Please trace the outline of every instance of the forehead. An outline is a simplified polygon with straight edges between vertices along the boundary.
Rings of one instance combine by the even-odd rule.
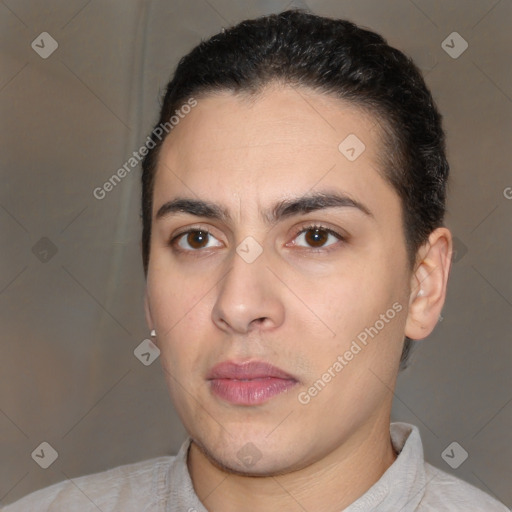
[[[342,139],[351,134],[355,135],[366,145],[366,157],[376,157],[381,145],[380,128],[377,117],[360,107],[343,100],[305,88],[271,85],[253,96],[246,93],[235,94],[229,91],[221,91],[198,98],[196,107],[182,119],[167,138],[164,145],[172,148],[177,158],[189,161],[200,159],[205,152],[237,151],[241,153],[258,147],[277,148],[280,154],[286,153],[284,146],[288,146],[290,153],[300,150],[304,154],[317,150],[332,153],[333,149],[338,151],[338,146]],[[196,147],[194,152],[189,151],[191,143]]]
[[[228,207],[236,199],[245,206],[270,204],[284,197],[302,195],[320,188],[336,188],[356,198],[374,195],[371,202],[399,202],[395,192],[379,173],[382,154],[381,131],[377,118],[358,107],[333,97],[302,88],[281,86],[271,87],[254,97],[226,92],[217,93],[197,98],[197,105],[183,118],[166,139],[161,149],[155,180],[154,208],[174,195],[210,199],[214,196]]]

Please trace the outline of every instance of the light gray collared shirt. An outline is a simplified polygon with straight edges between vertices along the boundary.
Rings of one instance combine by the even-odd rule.
[[[186,463],[190,437],[182,445],[177,455],[161,457],[119,467],[106,471],[61,482],[30,494],[18,501],[0,510],[6,512],[207,512],[195,493]],[[420,434],[416,426],[397,422],[390,425],[391,440],[398,456],[394,462],[373,486],[342,512],[508,512],[508,508],[475,487],[425,462]]]

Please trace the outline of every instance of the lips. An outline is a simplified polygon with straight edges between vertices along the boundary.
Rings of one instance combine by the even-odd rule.
[[[295,386],[298,382],[293,376],[267,362],[255,361],[240,363],[225,361],[213,367],[207,378],[210,384],[211,391],[217,396],[227,402],[238,405],[258,405],[263,403]]]
[[[253,361],[242,363],[236,363],[228,361],[216,365],[211,371],[207,379],[225,379],[250,380],[268,378],[277,378],[291,380],[295,380],[291,375],[267,362]]]

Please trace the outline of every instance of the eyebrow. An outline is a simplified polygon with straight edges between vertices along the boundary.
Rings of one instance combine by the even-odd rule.
[[[263,213],[263,218],[267,224],[271,225],[293,216],[330,208],[352,208],[370,218],[375,218],[369,207],[345,194],[337,192],[321,192],[280,201],[267,211]],[[214,219],[229,224],[232,220],[229,211],[217,204],[208,201],[186,198],[176,198],[163,204],[158,210],[155,216],[156,220],[164,218],[177,213],[183,213],[205,218]]]

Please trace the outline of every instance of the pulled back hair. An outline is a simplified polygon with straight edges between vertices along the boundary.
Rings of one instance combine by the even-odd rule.
[[[321,17],[303,10],[288,10],[283,12],[244,21],[217,34],[199,44],[180,60],[164,96],[159,119],[148,139],[153,142],[142,162],[142,256],[145,276],[149,266],[154,182],[159,152],[165,137],[154,136],[158,127],[164,125],[189,98],[221,91],[254,95],[273,82],[293,86],[304,87],[342,99],[372,114],[381,127],[381,138],[384,149],[378,171],[397,193],[401,201],[403,226],[410,271],[414,268],[418,249],[425,243],[433,230],[443,225],[446,190],[449,168],[445,153],[445,137],[442,126],[442,118],[419,70],[410,58],[400,51],[388,45],[383,37],[346,20]],[[413,340],[405,337],[399,369],[407,367]]]

